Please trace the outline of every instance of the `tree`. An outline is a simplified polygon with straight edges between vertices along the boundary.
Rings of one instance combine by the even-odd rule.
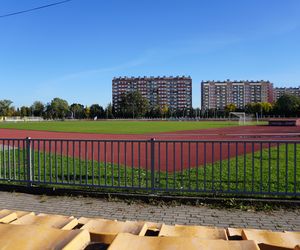
[[[149,106],[148,100],[142,96],[142,94],[138,91],[132,91],[134,92],[129,92],[122,95],[121,94],[121,99],[119,102],[119,106],[124,117],[129,117],[133,118],[146,116],[145,115],[148,110]]]
[[[111,103],[109,103],[106,108],[104,112],[105,112],[105,117],[108,119],[113,119],[114,117],[114,111],[113,107]]]
[[[87,106],[86,106],[83,111],[84,115],[85,120],[86,119],[90,117],[90,108]]]
[[[61,119],[65,118],[68,113],[69,109],[69,106],[67,101],[59,98],[55,98],[51,101],[50,106],[50,110],[51,118],[53,119],[57,119],[57,118]]]
[[[97,104],[94,104],[90,106],[90,118],[92,119],[96,117],[99,118],[103,118],[105,117],[105,113],[103,107],[101,107],[101,106]]]
[[[275,104],[275,110],[276,110],[278,114],[288,116],[295,116],[300,110],[300,98],[296,96],[287,94],[284,94],[279,98]]]
[[[26,106],[22,106],[20,109],[20,115],[21,117],[30,116],[32,115],[32,109],[31,108]]]
[[[161,111],[162,109],[162,115],[165,119],[168,113],[169,109],[170,108],[166,105],[163,105]]]
[[[71,117],[75,119],[83,119],[85,115],[84,112],[84,106],[82,104],[74,103],[70,105],[69,109],[71,113]]]
[[[5,100],[0,100],[0,116],[7,116],[9,115],[10,107],[10,106],[13,102],[11,100],[3,99]]]
[[[31,107],[32,113],[35,116],[43,116],[45,108],[45,105],[43,103],[39,101],[35,101],[32,105]]]
[[[225,111],[225,115],[227,115],[228,116],[230,112],[235,112],[237,110],[237,106],[235,104],[231,103],[230,103],[226,105],[224,109]]]

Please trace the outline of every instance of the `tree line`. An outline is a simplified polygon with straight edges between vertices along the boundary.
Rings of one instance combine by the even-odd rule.
[[[265,102],[249,103],[242,109],[238,108],[233,104],[227,104],[224,110],[227,116],[230,112],[244,112],[248,114],[253,114],[251,115],[260,117],[267,116],[279,116],[292,117],[296,117],[300,116],[300,97],[293,95],[287,94],[285,94],[278,98],[278,100],[272,103]]]
[[[229,104],[223,109],[212,109],[202,110],[198,108],[194,109],[189,109],[173,110],[169,107],[165,105],[150,105],[147,99],[142,96],[140,92],[136,91],[122,94],[118,102],[118,110],[115,111],[111,103],[104,107],[98,104],[93,104],[90,106],[85,106],[79,103],[73,103],[69,105],[67,101],[57,97],[51,100],[51,102],[45,104],[40,101],[36,101],[30,106],[24,106],[16,108],[12,105],[13,101],[5,99],[0,101],[0,116],[17,116],[26,117],[31,116],[42,117],[45,119],[95,119],[96,117],[99,119],[126,118],[159,118],[182,117],[202,117],[206,118],[221,117],[228,117],[230,112],[244,112],[251,115],[260,117],[265,116],[273,116],[271,115],[290,117],[300,116],[300,98],[296,96],[285,94],[279,98],[276,102],[272,103],[262,102],[248,104],[242,109],[237,107],[233,104]]]
[[[19,108],[15,108],[12,104],[13,102],[10,100],[0,100],[0,116],[17,116],[26,117],[31,116],[42,117],[45,119],[63,119],[67,118],[74,119],[93,119],[96,117],[100,119],[108,118],[113,118],[112,110],[112,106],[113,105],[109,104],[104,108],[98,104],[94,104],[90,106],[85,106],[81,104],[77,103],[72,103],[70,106],[67,101],[63,99],[57,97],[50,102],[46,104],[40,101],[36,101],[30,106],[23,106]]]

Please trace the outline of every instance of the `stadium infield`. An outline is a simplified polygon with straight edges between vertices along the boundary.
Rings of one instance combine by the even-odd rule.
[[[77,121],[67,120],[65,121],[55,121],[33,122],[0,122],[0,128],[31,130],[61,132],[95,133],[102,134],[136,134],[159,133],[164,133],[191,130],[200,130],[214,128],[230,127],[239,125],[237,121],[141,121],[143,120],[136,121],[114,120],[88,121]],[[252,122],[246,123],[250,125],[256,124]]]

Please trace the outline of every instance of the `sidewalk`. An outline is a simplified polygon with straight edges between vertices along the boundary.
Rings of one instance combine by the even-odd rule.
[[[101,217],[109,219],[128,220],[144,220],[156,222],[163,222],[167,224],[186,224],[209,225],[221,227],[238,227],[249,228],[268,229],[281,231],[285,230],[292,231],[300,231],[300,209],[294,210],[280,210],[269,212],[265,212],[243,211],[235,209],[214,209],[203,206],[190,206],[186,205],[170,206],[157,206],[141,203],[136,203],[128,204],[122,201],[108,201],[104,199],[83,197],[50,196],[34,195],[11,192],[0,192],[0,209],[13,209],[29,211],[66,215],[72,215],[76,217]]]

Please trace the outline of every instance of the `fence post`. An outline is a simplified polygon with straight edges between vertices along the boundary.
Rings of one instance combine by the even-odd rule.
[[[151,160],[151,190],[153,194],[155,191],[155,138],[151,138],[150,142],[151,146],[150,158]]]
[[[27,169],[27,183],[28,187],[31,187],[32,185],[32,160],[31,156],[32,158],[31,149],[31,144],[32,142],[30,137],[27,137],[26,140],[26,159],[27,167],[26,165]]]

